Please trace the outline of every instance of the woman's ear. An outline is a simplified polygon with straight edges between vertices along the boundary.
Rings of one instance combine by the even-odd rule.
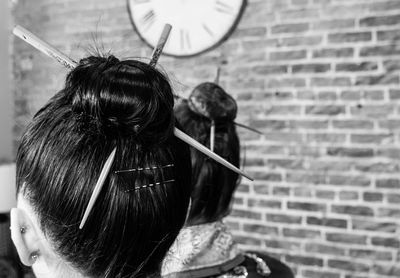
[[[32,266],[38,258],[40,249],[40,238],[37,233],[32,221],[27,213],[23,209],[19,208],[13,208],[11,211],[11,237],[19,255],[19,257],[22,263],[27,266]]]

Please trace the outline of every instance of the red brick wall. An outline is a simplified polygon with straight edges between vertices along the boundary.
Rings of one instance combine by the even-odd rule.
[[[177,92],[185,94],[197,83],[213,79],[217,63],[223,63],[221,83],[239,101],[240,113],[238,121],[249,124],[264,131],[265,135],[261,136],[240,130],[242,142],[246,150],[246,169],[258,179],[253,183],[243,182],[236,196],[234,208],[228,223],[233,227],[235,235],[244,248],[267,250],[290,264],[300,278],[337,278],[400,277],[400,180],[399,176],[400,140],[400,0],[249,0],[249,4],[237,29],[228,41],[213,51],[191,59],[161,58],[161,63],[170,75]],[[97,0],[85,1],[20,0],[15,9],[15,21],[25,26],[77,59],[86,53],[85,48],[92,43],[94,32],[106,50],[110,48],[119,56],[149,56],[151,52],[133,32],[124,0],[114,1]],[[16,38],[14,45],[14,75],[16,82],[15,137],[19,136],[28,119],[62,84],[66,70]]]

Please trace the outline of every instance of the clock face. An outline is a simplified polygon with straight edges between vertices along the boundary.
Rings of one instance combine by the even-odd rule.
[[[173,25],[170,36],[164,48],[163,53],[174,56],[179,56],[184,57],[196,55],[212,48],[216,46],[229,36],[238,22],[243,12],[247,0],[128,0],[128,5],[132,21],[135,27],[142,39],[153,47],[156,45],[163,28],[166,23]]]

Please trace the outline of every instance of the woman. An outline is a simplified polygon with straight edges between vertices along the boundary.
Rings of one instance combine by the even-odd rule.
[[[290,269],[281,262],[266,255],[254,253],[255,252],[245,253],[239,251],[231,235],[222,221],[225,216],[229,214],[233,194],[239,181],[237,174],[207,158],[192,148],[192,175],[194,183],[191,206],[186,226],[181,232],[165,259],[162,270],[162,275],[167,278],[178,277],[189,277],[193,278],[217,276],[226,277],[253,277],[290,278],[294,277]],[[234,121],[237,113],[237,106],[235,100],[216,84],[207,82],[201,84],[194,89],[188,100],[183,100],[175,109],[175,114],[184,131],[204,145],[209,145],[217,153],[236,166],[239,166],[240,145]]]
[[[173,110],[173,94],[168,80],[156,69],[144,63],[133,60],[120,61],[112,56],[107,58],[91,56],[80,61],[79,65],[68,74],[65,85],[45,106],[38,111],[22,136],[16,159],[17,175],[18,207],[11,211],[12,238],[23,263],[32,267],[36,277],[147,277],[159,275],[161,262],[184,223],[190,196],[191,166],[188,146],[173,136],[175,121]],[[115,148],[114,160],[96,201],[84,225],[80,223],[106,161]]]

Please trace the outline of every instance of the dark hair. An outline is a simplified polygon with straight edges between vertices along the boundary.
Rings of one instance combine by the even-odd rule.
[[[210,146],[210,137],[211,117],[215,122],[215,136],[214,151],[221,156],[234,165],[238,167],[240,160],[240,145],[239,140],[233,120],[236,115],[237,110],[232,109],[232,105],[226,105],[225,101],[230,102],[235,101],[229,96],[229,101],[224,90],[216,84],[212,83],[202,83],[194,89],[188,100],[183,100],[175,108],[175,115],[177,119],[186,133],[206,146]],[[193,185],[191,209],[189,215],[188,224],[206,223],[215,221],[225,216],[229,211],[232,196],[237,185],[238,175],[224,166],[210,159],[203,154],[192,148],[191,147],[192,163],[192,177]],[[197,101],[204,104],[197,106],[203,108],[203,112],[199,113],[192,101]],[[220,99],[219,103],[208,101],[211,99]],[[220,111],[224,107],[229,107],[228,111]],[[220,109],[214,109],[217,105]],[[207,110],[210,113],[202,113]],[[206,118],[204,114],[210,115]],[[231,115],[228,117],[220,115]],[[234,117],[232,114],[234,110]]]
[[[120,61],[112,56],[107,58],[91,56],[80,61],[79,65],[68,74],[65,86],[34,117],[22,137],[17,155],[17,189],[23,193],[37,213],[42,230],[54,244],[56,252],[83,274],[95,277],[136,277],[157,274],[162,260],[184,223],[191,190],[191,177],[190,154],[188,146],[172,135],[175,122],[173,111],[174,100],[171,87],[166,77],[154,68],[144,63],[133,60]],[[103,165],[115,146],[117,151],[110,173],[82,231],[78,227]],[[158,183],[162,184],[136,190],[134,187]],[[122,173],[115,171],[137,169]],[[175,167],[163,167],[172,163]],[[137,168],[152,168],[141,170]]]

